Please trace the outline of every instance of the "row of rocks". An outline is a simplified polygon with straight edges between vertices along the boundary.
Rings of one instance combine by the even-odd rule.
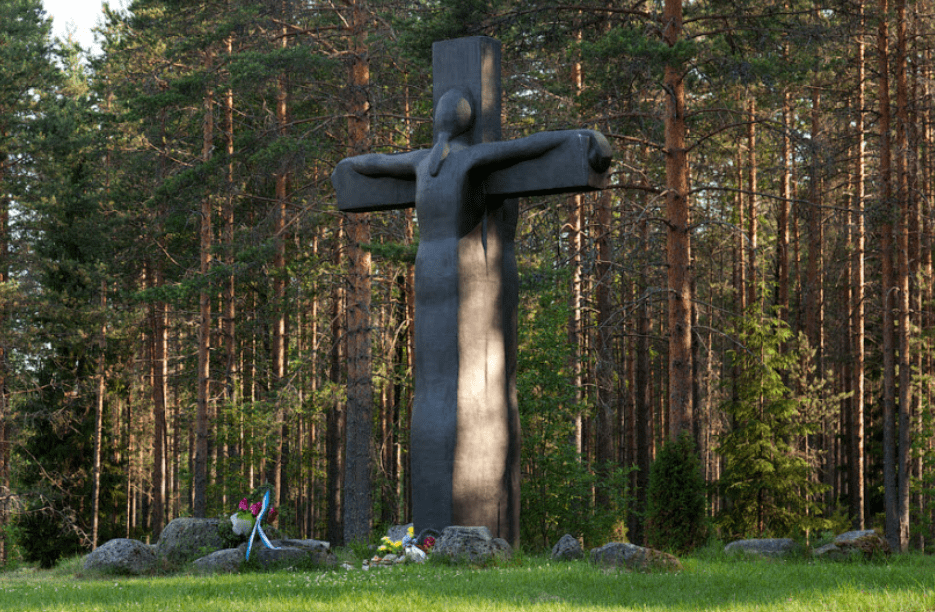
[[[589,558],[592,563],[606,567],[625,568],[634,571],[680,571],[683,567],[680,561],[673,555],[657,550],[628,543],[611,542],[591,550]],[[565,534],[552,549],[551,559],[558,561],[565,561],[584,558],[584,551],[579,541],[569,534]]]
[[[227,548],[219,530],[221,519],[178,518],[168,524],[154,546],[136,540],[123,538],[111,540],[88,554],[82,565],[87,572],[126,575],[151,575],[161,569],[176,569],[188,567],[201,572],[237,572],[246,564],[246,542],[235,548]],[[265,569],[294,566],[311,567],[332,567],[338,564],[328,542],[309,540],[275,539],[270,542],[277,550],[268,548],[258,541],[253,544],[250,561]]]
[[[664,552],[627,543],[609,543],[590,551],[591,563],[614,567],[623,567],[636,571],[678,571],[683,567],[677,558]],[[886,540],[873,530],[849,531],[837,536],[833,542],[812,550],[811,555],[816,558],[841,559],[858,557],[871,558],[890,554],[891,550]],[[758,557],[773,558],[804,555],[805,548],[793,539],[786,538],[741,539],[726,545],[725,552],[729,554],[744,554]],[[552,549],[551,559],[560,561],[584,558],[584,552],[579,541],[566,533]]]
[[[870,558],[889,555],[891,551],[889,544],[881,535],[872,530],[856,530],[837,535],[832,542],[811,550],[811,555],[816,558],[841,559],[857,557]],[[774,557],[801,556],[806,552],[803,546],[794,540],[788,538],[743,539],[729,543],[725,548],[725,552],[732,554],[745,554],[761,557]]]
[[[209,573],[240,571],[246,562],[246,544],[227,549],[219,531],[220,519],[179,518],[167,525],[156,544],[150,545],[133,539],[113,539],[86,556],[84,570],[102,573],[129,575],[153,574],[161,568],[176,569],[188,566],[197,571]],[[493,538],[486,527],[451,526],[438,535],[431,556],[453,563],[484,565],[512,559],[512,547],[503,539]],[[329,543],[317,540],[276,539],[271,542],[275,549],[271,549],[255,541],[251,554],[251,563],[265,569],[288,567],[335,567],[338,563]],[[590,561],[596,565],[640,571],[678,571],[682,569],[680,561],[671,554],[628,543],[613,542],[590,550]],[[811,551],[814,557],[833,559],[857,556],[869,557],[891,554],[887,541],[873,530],[847,532],[836,537],[833,542]],[[730,542],[724,552],[762,557],[779,557],[803,554],[802,546],[791,539],[751,539]],[[571,535],[564,535],[552,549],[552,560],[570,560],[583,558],[585,554],[579,541]],[[397,526],[391,535],[406,534],[408,526]],[[404,555],[384,565],[394,565],[407,559]]]

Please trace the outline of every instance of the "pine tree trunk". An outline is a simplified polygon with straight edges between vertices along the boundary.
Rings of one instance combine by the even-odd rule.
[[[878,78],[880,151],[881,221],[880,231],[881,241],[881,293],[882,315],[883,407],[883,450],[885,533],[887,541],[894,550],[901,550],[898,504],[895,419],[896,403],[895,323],[893,318],[895,282],[893,255],[893,218],[890,209],[892,203],[891,168],[891,142],[890,129],[891,119],[889,95],[889,47],[887,17],[888,11],[888,0],[879,0],[877,48],[879,64]]]
[[[273,297],[274,307],[273,334],[271,350],[272,372],[271,390],[275,397],[276,407],[276,448],[271,480],[275,490],[275,505],[281,507],[287,498],[286,483],[284,476],[288,454],[288,427],[286,423],[285,399],[282,394],[287,371],[286,357],[287,351],[286,320],[286,284],[287,274],[285,258],[287,201],[290,177],[288,171],[275,174],[274,237],[276,248],[273,264]],[[277,86],[277,102],[276,111],[278,137],[285,138],[288,128],[288,86],[285,75],[280,75]],[[285,49],[288,44],[287,28],[283,26],[281,33],[281,48]],[[288,15],[284,1],[282,19],[285,24]]]
[[[911,356],[910,285],[909,228],[911,212],[909,179],[911,154],[908,133],[909,128],[907,64],[907,25],[905,0],[896,0],[897,53],[896,58],[896,104],[897,169],[899,212],[896,231],[897,265],[898,351],[899,394],[898,413],[898,493],[897,506],[899,530],[899,550],[904,552],[908,549],[909,537],[910,486],[911,472],[911,409],[912,405],[911,382]]]
[[[156,302],[150,306],[151,350],[151,388],[153,408],[153,458],[151,519],[154,539],[158,537],[166,523],[167,429],[166,415],[168,338],[167,327],[167,311],[165,302]],[[152,284],[157,287],[162,285],[161,274],[156,264]]]
[[[637,296],[637,331],[634,382],[635,396],[634,400],[636,451],[636,506],[631,514],[634,520],[630,521],[629,536],[634,543],[643,543],[644,531],[641,517],[646,507],[649,470],[652,462],[653,420],[651,377],[651,344],[652,324],[648,291],[651,275],[649,233],[649,226],[645,218],[640,220],[640,230],[644,262],[640,283],[642,294]]]
[[[788,91],[784,91],[782,99],[782,121],[783,127],[781,139],[781,157],[780,200],[778,204],[776,249],[777,269],[777,302],[779,309],[779,316],[788,323],[790,319],[790,291],[789,250],[790,246],[789,231],[789,210],[792,197],[791,144],[789,136],[792,120],[791,96]]]
[[[158,537],[166,523],[167,465],[167,424],[166,420],[168,381],[168,305],[162,301],[156,301],[149,306],[150,324],[150,363],[152,407],[154,424],[153,435],[153,458],[151,520],[154,539]],[[148,279],[151,287],[158,288],[164,285],[163,267],[160,261],[147,262]],[[158,176],[161,181],[166,177],[167,155],[163,145],[158,152]],[[164,109],[159,112],[159,129],[160,143],[166,143],[166,113]],[[159,205],[156,218],[163,218],[164,212]]]
[[[865,310],[864,301],[865,267],[864,262],[865,240],[864,206],[865,190],[865,153],[866,145],[864,137],[864,48],[862,42],[858,42],[856,63],[857,67],[857,84],[854,104],[855,114],[855,134],[857,138],[855,161],[854,194],[852,198],[851,221],[852,233],[850,299],[851,325],[850,329],[852,376],[851,388],[852,392],[849,440],[848,483],[853,529],[862,530],[865,526],[864,446],[865,428],[864,414],[865,382]]]
[[[737,301],[737,310],[742,313],[746,310],[747,302],[747,254],[745,229],[746,225],[746,212],[744,204],[744,186],[743,157],[742,146],[738,146],[736,153],[736,174],[737,190],[734,200],[737,216],[734,246],[733,269],[733,286]],[[735,379],[739,373],[734,372]]]
[[[933,279],[932,210],[929,198],[921,198],[919,210],[921,222],[919,242],[920,254],[920,264],[919,279]],[[931,152],[933,144],[932,111],[931,105],[925,105],[921,114],[922,122],[922,132],[920,136],[919,182],[923,190],[929,193],[933,177]],[[923,520],[929,519],[929,529],[922,535],[930,539],[935,539],[935,521],[931,520],[935,507],[931,492],[925,491],[921,495],[922,509],[920,515]],[[931,67],[931,51],[925,51],[923,58],[923,68],[919,79],[922,84],[922,99],[931,100],[932,71]],[[932,372],[933,366],[932,340],[928,337],[924,342],[920,355],[922,359],[920,368],[920,372]],[[932,304],[935,291],[931,282],[923,282],[919,289],[921,304]],[[922,329],[932,329],[935,325],[935,312],[929,307],[921,311]],[[933,388],[929,386],[919,393],[919,401],[931,405]],[[931,453],[933,449],[933,441],[931,437],[923,442],[924,452]]]
[[[204,518],[207,514],[207,503],[209,432],[211,307],[210,293],[206,287],[199,291],[200,313],[198,336],[198,359],[195,454],[193,470],[193,491],[192,512],[195,517]],[[203,278],[208,279],[212,262],[213,232],[212,220],[213,210],[210,194],[204,194],[201,204],[200,235],[200,272]],[[210,89],[205,96],[204,109],[202,162],[206,163],[211,159],[214,133],[214,121],[213,117],[214,95]],[[205,59],[206,69],[212,65],[212,54],[208,52]]]
[[[9,544],[7,536],[7,528],[9,521],[9,515],[11,487],[10,450],[11,441],[9,421],[10,413],[8,374],[8,359],[5,342],[0,342],[0,565],[6,565],[9,555]],[[9,280],[9,213],[10,199],[7,195],[6,186],[7,165],[9,158],[5,151],[0,150],[0,285],[5,285]],[[0,306],[0,338],[5,334],[5,328],[9,314],[7,305],[4,301]],[[0,125],[0,139],[5,143],[7,134],[4,126]]]
[[[666,65],[664,78],[667,97],[665,128],[666,171],[667,259],[668,263],[669,349],[669,437],[674,439],[684,432],[693,434],[692,378],[691,281],[690,228],[688,192],[688,162],[686,144],[685,99],[684,82],[680,66]],[[682,24],[682,0],[665,0],[663,16],[663,40],[670,48],[678,42]]]
[[[824,331],[823,310],[824,306],[823,223],[821,175],[822,170],[820,144],[821,134],[820,107],[821,97],[819,91],[813,91],[811,128],[812,132],[811,173],[809,184],[808,249],[807,278],[805,291],[806,309],[806,331],[809,342],[816,355],[815,371],[820,378],[823,374]]]
[[[571,283],[569,299],[569,311],[567,327],[568,346],[570,347],[568,368],[571,375],[571,384],[575,391],[575,400],[579,405],[582,399],[583,380],[582,359],[582,289],[581,245],[582,219],[582,195],[576,194],[568,197],[568,220],[566,225],[568,250],[567,259],[571,274]],[[572,443],[578,457],[581,458],[584,448],[584,427],[582,414],[578,411],[574,417],[574,431]]]
[[[99,347],[100,353],[98,357],[97,370],[95,374],[95,413],[93,440],[91,514],[91,546],[92,550],[97,548],[99,536],[102,455],[104,406],[105,402],[105,368],[106,324],[102,322],[99,332]],[[106,282],[102,281],[100,300],[102,320],[106,321]]]
[[[597,358],[596,374],[597,390],[597,444],[596,453],[597,467],[605,477],[609,477],[610,470],[617,457],[617,400],[614,379],[613,329],[612,320],[613,313],[611,264],[612,254],[611,244],[613,227],[611,205],[611,192],[605,191],[598,196],[596,227],[599,233],[596,239],[597,254],[596,273],[597,329],[595,346]],[[595,503],[599,506],[604,506],[610,501],[605,487],[599,487]]]
[[[344,543],[344,501],[346,405],[340,396],[335,396],[327,417],[326,451],[327,463],[327,538],[334,546]],[[329,379],[334,388],[342,383],[342,372],[345,367],[347,354],[345,328],[343,314],[346,310],[345,290],[340,282],[333,291],[331,317],[331,350]],[[336,269],[342,266],[343,238],[342,226],[338,226],[334,238],[334,262]]]
[[[236,318],[237,314],[236,303],[236,279],[234,271],[236,248],[234,244],[235,224],[234,206],[235,202],[234,165],[233,161],[234,151],[234,90],[229,88],[226,93],[224,103],[224,136],[226,152],[228,158],[225,170],[225,191],[222,211],[225,264],[230,271],[225,280],[223,296],[222,331],[224,346],[225,368],[224,398],[229,405],[237,406],[237,398],[239,371],[239,358],[236,348],[237,333]],[[226,40],[227,53],[229,57],[233,55],[233,36]]]
[[[373,397],[371,371],[371,278],[371,255],[363,246],[370,242],[370,223],[368,214],[349,214],[348,225],[350,293],[348,297],[347,319],[348,323],[348,394],[344,537],[345,543],[369,541],[371,527],[371,461]],[[370,145],[370,112],[367,90],[369,86],[369,59],[365,39],[363,7],[355,0],[351,5],[351,63],[349,79],[348,148],[350,157],[368,152]]]
[[[749,226],[747,237],[747,247],[749,251],[747,262],[747,304],[751,306],[756,305],[758,300],[757,273],[757,245],[758,223],[757,174],[756,135],[756,98],[750,97],[748,103],[747,149],[748,159],[747,200],[748,208],[747,215]]]
[[[821,94],[816,88],[812,93],[811,125],[812,141],[809,187],[808,244],[807,278],[805,287],[806,333],[811,347],[815,352],[814,382],[822,380],[825,374],[825,328],[824,246],[823,174],[823,145],[824,137],[821,119]],[[809,445],[817,452],[820,480],[831,486],[834,474],[830,468],[833,458],[830,441],[829,426],[825,417],[821,415],[821,429]]]

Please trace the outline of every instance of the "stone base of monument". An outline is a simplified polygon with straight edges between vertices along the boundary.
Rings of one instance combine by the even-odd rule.
[[[436,542],[432,554],[435,558],[454,563],[466,563],[482,565],[495,561],[503,561],[511,559],[513,555],[512,546],[501,538],[493,538],[488,528],[484,526],[451,526],[445,528]]]

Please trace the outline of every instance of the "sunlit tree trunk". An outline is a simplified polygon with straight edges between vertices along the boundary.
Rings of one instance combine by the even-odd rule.
[[[327,418],[326,450],[327,464],[327,539],[334,545],[344,542],[344,499],[346,404],[343,396],[335,394]],[[344,323],[344,313],[346,309],[346,290],[340,282],[332,293],[331,316],[331,347],[329,376],[332,388],[336,388],[343,380],[342,373],[345,367],[346,357],[346,327]],[[340,268],[342,264],[343,239],[342,222],[334,233],[333,255],[335,267]]]
[[[283,384],[286,378],[287,363],[286,310],[286,298],[287,272],[285,259],[287,202],[290,178],[289,171],[275,173],[274,240],[276,247],[273,264],[273,290],[274,314],[271,352],[272,372],[271,391],[274,395],[276,404],[276,433],[274,462],[272,468],[272,481],[275,492],[276,506],[282,506],[287,498],[284,475],[288,453],[288,432]],[[277,98],[276,111],[278,136],[286,137],[288,126],[288,86],[285,75],[280,75],[277,85]],[[288,44],[287,28],[283,26],[280,33],[281,48],[285,49]],[[287,19],[286,2],[282,2],[283,24]]]
[[[95,412],[93,440],[91,514],[91,549],[96,549],[99,537],[102,454],[104,408],[105,400],[105,370],[106,324],[105,312],[106,308],[106,282],[102,280],[100,303],[102,322],[99,330],[98,347],[100,353],[97,360],[97,370],[95,374]]]
[[[569,371],[571,375],[571,383],[575,391],[575,401],[580,404],[584,395],[583,347],[584,343],[583,297],[584,275],[582,261],[584,214],[584,198],[582,194],[574,194],[567,197],[568,209],[568,219],[565,226],[567,237],[567,256],[568,266],[571,271],[571,285],[567,331],[569,350]],[[584,418],[581,412],[576,410],[575,416],[573,442],[577,456],[580,460],[585,450],[584,439]],[[582,65],[578,60],[571,65],[571,85],[576,96],[580,93],[583,87],[583,78]],[[581,32],[577,31],[576,36],[580,41]]]
[[[167,308],[164,302],[158,301],[150,305],[150,357],[151,389],[153,409],[153,457],[151,517],[153,535],[157,538],[165,524],[166,518],[167,486],[167,437],[166,402],[167,398],[168,352]],[[153,277],[151,281],[152,286],[157,287],[163,284],[160,263],[150,264],[150,273]]]
[[[821,132],[820,110],[821,98],[820,93],[815,89],[812,98],[812,112],[811,125],[813,148],[812,146],[811,174],[809,185],[808,247],[807,280],[805,291],[806,331],[810,345],[815,351],[817,376],[823,376],[824,328],[824,306],[823,223],[821,175],[822,171],[821,156],[821,141],[823,136]]]
[[[371,527],[371,450],[373,397],[371,373],[371,312],[371,255],[363,246],[370,242],[370,223],[368,214],[353,214],[348,219],[349,292],[347,313],[348,355],[348,395],[345,492],[344,539],[346,543],[369,541]],[[351,53],[348,98],[348,156],[354,156],[368,152],[370,145],[370,111],[367,93],[370,82],[370,70],[363,9],[360,2],[355,0],[350,6],[351,13],[350,28]]]
[[[567,329],[568,346],[570,347],[568,365],[571,376],[571,383],[575,391],[575,401],[579,403],[582,398],[583,380],[583,372],[581,355],[582,333],[582,280],[581,253],[582,219],[582,197],[579,193],[568,197],[568,219],[565,227],[567,236],[568,264],[571,274],[571,289],[569,297],[569,311]],[[575,413],[573,444],[579,459],[584,451],[584,426],[582,413]]]
[[[865,423],[864,418],[865,370],[865,309],[864,302],[865,266],[864,262],[865,238],[864,206],[865,190],[865,143],[864,134],[865,124],[863,107],[865,102],[864,85],[864,45],[858,40],[856,64],[857,68],[854,108],[856,113],[854,130],[857,138],[855,161],[854,185],[851,210],[852,246],[851,253],[850,314],[850,325],[852,391],[849,439],[848,484],[853,528],[861,530],[865,527],[864,449]]]
[[[225,94],[223,105],[224,119],[224,138],[227,161],[225,169],[225,191],[222,203],[223,240],[224,244],[224,262],[229,271],[224,281],[222,300],[221,334],[223,339],[224,371],[223,397],[229,411],[238,405],[239,361],[240,357],[237,352],[237,329],[236,280],[234,270],[236,248],[234,243],[235,225],[234,207],[235,203],[234,162],[234,94],[232,88],[228,88]],[[243,451],[242,445],[236,441],[232,444],[228,441],[227,454],[236,453],[239,457]],[[229,36],[226,41],[226,50],[229,59],[233,54],[233,36]]]
[[[736,297],[738,311],[743,313],[747,304],[747,267],[746,262],[747,258],[746,237],[746,212],[744,204],[745,198],[744,194],[745,182],[743,168],[743,156],[742,147],[738,145],[735,155],[736,164],[735,173],[737,189],[733,202],[736,210],[736,223],[733,264],[733,287]],[[735,371],[734,376],[738,376]]]
[[[748,101],[747,152],[748,157],[747,170],[748,174],[747,183],[748,192],[747,197],[747,214],[749,226],[747,234],[747,247],[749,251],[747,262],[747,304],[752,306],[757,304],[758,298],[757,261],[758,209],[757,186],[756,124],[756,99],[752,96]]]
[[[669,329],[669,437],[674,438],[683,433],[693,434],[692,377],[691,281],[690,226],[688,191],[688,161],[686,143],[685,91],[681,66],[666,65],[664,80],[666,95],[665,136],[666,168],[666,193]],[[678,42],[682,25],[682,0],[665,0],[663,15],[663,40],[670,48]]]
[[[791,97],[788,91],[784,91],[782,98],[782,118],[780,186],[780,200],[778,204],[776,250],[777,284],[777,302],[779,309],[779,316],[788,323],[790,319],[790,291],[789,250],[790,246],[789,231],[789,218],[790,202],[792,198],[791,145],[790,133],[792,120]]]

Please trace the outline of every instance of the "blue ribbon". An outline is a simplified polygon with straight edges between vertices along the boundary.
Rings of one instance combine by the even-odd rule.
[[[266,491],[263,500],[261,509],[255,520],[254,526],[249,539],[246,554],[246,560],[249,560],[250,554],[255,536],[259,533],[262,542],[269,548],[273,550],[280,550],[280,547],[273,547],[261,526],[261,521],[269,506],[269,491]]]

